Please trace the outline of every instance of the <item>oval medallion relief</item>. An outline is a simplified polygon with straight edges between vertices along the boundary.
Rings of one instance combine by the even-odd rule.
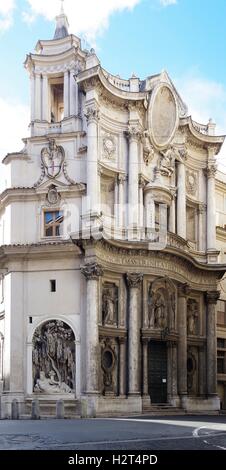
[[[151,139],[153,144],[158,147],[162,148],[167,147],[173,138],[178,125],[179,118],[177,102],[173,92],[170,87],[166,84],[162,84],[157,86],[152,95],[149,106],[149,127]]]

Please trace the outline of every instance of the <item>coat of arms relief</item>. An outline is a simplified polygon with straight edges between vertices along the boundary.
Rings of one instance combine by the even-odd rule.
[[[49,147],[44,147],[41,152],[41,158],[46,174],[49,178],[53,178],[57,177],[60,173],[63,166],[65,157],[65,153],[63,147],[61,146],[57,146],[54,138],[49,141]]]

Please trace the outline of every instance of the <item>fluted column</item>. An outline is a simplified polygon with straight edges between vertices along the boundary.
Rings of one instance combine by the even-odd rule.
[[[124,337],[120,337],[119,340],[119,361],[120,359],[119,368],[119,395],[121,396],[125,396],[126,394],[126,340]]]
[[[216,218],[215,195],[215,183],[216,165],[214,164],[210,164],[207,170],[207,251],[211,250],[209,251],[216,250]]]
[[[179,394],[182,398],[187,395],[187,296],[189,293],[189,288],[187,284],[185,284],[178,287],[178,332],[179,336],[178,345],[178,390]]]
[[[204,204],[200,204],[198,210],[198,223],[199,231],[198,229],[199,234],[198,241],[198,247],[199,251],[205,251],[206,247],[205,240],[205,236],[204,219],[206,211],[206,205]]]
[[[173,233],[177,232],[176,231],[176,223],[175,206],[175,193],[172,194],[172,199],[169,211],[169,231]]]
[[[100,361],[98,321],[99,307],[99,279],[103,274],[102,267],[95,263],[88,264],[81,268],[82,274],[86,277],[87,283],[86,313],[86,391],[87,394],[99,394],[99,367]]]
[[[146,183],[143,177],[141,175],[139,178],[139,224],[142,229],[144,226],[144,188],[146,184]]]
[[[128,212],[129,210],[128,219],[129,225],[130,227],[138,225],[138,210],[139,206],[138,185],[138,178],[139,156],[139,144],[142,134],[141,130],[141,126],[137,123],[136,124],[130,125],[128,130],[127,135],[129,142],[129,159],[128,192]]]
[[[99,111],[98,107],[96,103],[93,103],[86,108],[85,114],[87,121],[87,142],[88,146],[87,151],[87,196],[89,199],[89,206],[91,212],[96,212],[99,199],[99,187],[98,164],[98,127]]]
[[[49,121],[50,115],[49,117],[50,112],[49,107],[49,96],[48,81],[48,77],[45,73],[45,75],[43,75],[42,84],[42,120]]]
[[[152,240],[155,236],[155,202],[153,198],[153,196],[151,192],[147,190],[145,193],[145,228],[147,233],[147,237]]]
[[[69,72],[67,69],[64,73],[64,118],[67,118],[69,115]]]
[[[140,316],[139,293],[143,277],[142,273],[127,273],[127,282],[129,289],[129,317],[128,340],[128,371],[129,375],[128,394],[131,395],[140,395],[140,385],[139,374],[140,370],[139,361],[140,337],[140,327],[139,320]]]
[[[30,100],[31,104],[31,121],[32,123],[35,119],[35,76],[33,72],[32,72],[30,76],[30,90],[31,96]]]
[[[148,338],[142,338],[142,349],[143,367],[143,396],[148,396]]]
[[[207,292],[206,296],[207,308],[207,324],[206,322],[207,330],[207,390],[208,396],[215,395],[217,392],[217,344],[216,321],[216,305],[221,293],[217,291],[213,291],[211,292]]]
[[[41,120],[41,74],[36,74],[35,77],[35,119],[37,120]]]
[[[118,178],[118,225],[120,228],[123,227],[124,219],[124,185],[125,179],[126,179],[124,175],[119,175]]]
[[[78,88],[77,83],[74,77],[75,73],[75,71],[74,70],[70,70],[70,116],[77,116],[78,112],[77,101],[78,103]]]
[[[186,239],[186,200],[185,179],[185,164],[182,162],[178,162],[177,171],[177,234],[185,239]]]

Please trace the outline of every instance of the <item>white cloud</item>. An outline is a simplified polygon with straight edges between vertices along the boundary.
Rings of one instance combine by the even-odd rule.
[[[161,5],[165,7],[166,6],[177,4],[177,0],[159,0]]]
[[[221,135],[226,134],[226,88],[222,83],[209,80],[205,78],[201,77],[197,74],[189,74],[174,81],[182,98],[188,106],[189,113],[194,120],[202,124],[206,124],[210,118],[216,123],[216,134]],[[219,162],[224,158],[226,166],[226,144],[225,143],[219,156]]]
[[[23,147],[22,138],[28,136],[28,126],[30,117],[29,114],[29,107],[24,105],[20,103],[12,103],[5,100],[4,98],[0,97],[0,127],[1,131],[0,150],[0,162],[8,152],[20,151]]]
[[[13,18],[13,13],[15,6],[15,0],[0,0],[0,32],[7,30],[12,24]]]
[[[96,35],[100,33],[108,27],[108,22],[111,15],[116,12],[122,11],[126,9],[131,10],[143,0],[84,0],[80,2],[73,0],[65,0],[64,5],[65,12],[68,16],[70,25],[70,31],[75,34],[84,34],[92,43],[95,39]],[[59,14],[60,8],[60,2],[53,0],[26,0],[30,8],[23,14],[24,20],[30,22],[35,19],[36,16],[40,15],[52,21],[57,14]]]

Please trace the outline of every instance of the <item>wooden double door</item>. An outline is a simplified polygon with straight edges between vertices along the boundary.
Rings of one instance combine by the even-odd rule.
[[[160,341],[150,341],[148,351],[148,386],[150,398],[152,403],[167,403],[167,343]]]

